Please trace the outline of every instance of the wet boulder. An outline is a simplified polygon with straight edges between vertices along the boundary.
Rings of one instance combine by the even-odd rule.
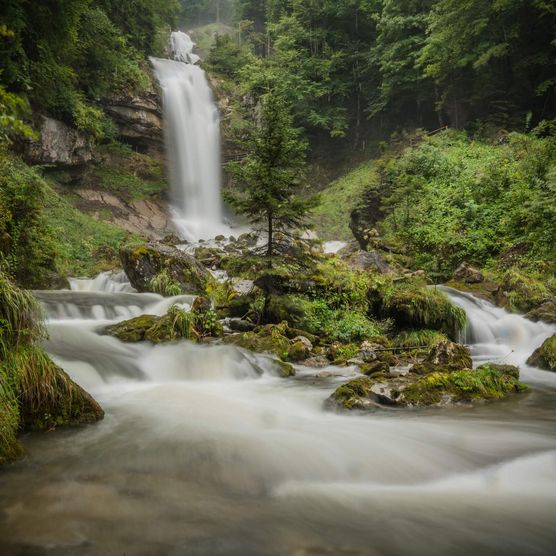
[[[410,371],[419,374],[424,374],[436,371],[444,371],[448,372],[466,369],[471,369],[473,365],[469,349],[462,345],[447,340],[439,342],[431,348],[424,360],[420,363],[415,364]]]
[[[463,403],[467,404],[479,401],[496,400],[504,398],[512,394],[524,392],[528,387],[519,381],[519,372],[516,367],[502,365],[486,364],[476,369],[466,369],[451,372],[435,371],[424,375],[406,374],[397,375],[385,372],[378,372],[371,376],[359,377],[337,388],[326,402],[327,407],[346,410],[359,409],[373,409],[386,406],[409,407],[446,406]]]
[[[525,316],[527,318],[535,322],[542,321],[549,323],[556,324],[556,298],[552,298],[547,300],[543,302],[538,306],[530,310]]]
[[[203,293],[212,279],[211,275],[202,264],[193,257],[172,246],[159,243],[148,243],[144,244],[132,244],[124,245],[120,250],[120,259],[124,270],[132,286],[140,292],[164,293],[154,286],[160,281],[156,278],[165,277],[164,282],[169,286],[168,290],[174,295],[179,294],[194,294]]]
[[[538,348],[534,352],[527,360],[527,364],[536,367],[549,371],[556,372],[556,333],[549,338]]]
[[[351,253],[342,259],[353,269],[354,269],[383,274],[389,274],[392,272],[389,266],[382,258],[376,250],[368,252],[368,251],[359,250],[354,253]]]
[[[72,380],[62,368],[57,365],[41,350],[36,347],[19,351],[15,354],[14,361],[19,373],[18,396],[20,411],[20,422],[23,428],[29,430],[48,430],[60,426],[73,426],[94,423],[104,418],[104,412],[98,403],[82,388]]]
[[[130,343],[145,341],[147,332],[154,326],[159,319],[159,317],[152,315],[141,315],[141,316],[118,323],[110,326],[105,329],[106,333],[119,339],[120,341]]]
[[[484,277],[482,273],[477,269],[471,266],[466,263],[462,263],[456,270],[453,275],[452,279],[458,282],[469,284],[475,284],[480,283],[484,281]]]

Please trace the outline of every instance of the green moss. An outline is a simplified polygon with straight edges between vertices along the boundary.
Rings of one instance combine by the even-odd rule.
[[[417,330],[401,331],[394,339],[394,346],[396,347],[409,349],[414,348],[418,351],[425,349],[428,350],[440,343],[448,340],[447,336],[443,333],[436,330],[422,329]]]
[[[361,398],[364,398],[368,396],[375,381],[365,376],[363,376],[352,380],[346,384],[342,385],[335,390],[333,397],[340,405],[346,409],[353,409],[359,407]]]
[[[254,332],[249,332],[228,336],[223,341],[254,352],[265,353],[263,352],[272,353],[282,360],[287,360],[289,355],[290,347],[290,342],[285,335],[287,326],[285,322],[279,325],[268,325],[260,328]]]
[[[446,295],[436,289],[422,287],[412,284],[404,284],[382,290],[375,289],[373,292],[375,309],[383,316],[393,318],[399,328],[424,328],[442,331],[453,339],[457,339],[458,335],[465,327],[467,319],[465,311],[451,302]]]
[[[402,393],[404,401],[410,405],[433,405],[441,403],[445,397],[456,402],[462,401],[485,400],[500,399],[511,393],[517,393],[527,390],[527,386],[522,383],[512,374],[504,372],[492,366],[485,365],[475,370],[466,370],[451,372],[434,372],[420,378],[405,388]]]
[[[373,162],[365,164],[329,185],[319,198],[319,203],[312,213],[311,219],[316,231],[323,240],[343,240],[348,241],[353,239],[349,226],[351,212],[359,204],[365,190],[378,182],[378,175]]]
[[[281,361],[276,361],[276,363],[278,367],[280,372],[280,376],[283,378],[289,378],[295,376],[296,374],[295,368],[289,363],[279,360]]]
[[[551,293],[543,282],[521,272],[514,268],[505,272],[498,290],[495,295],[497,302],[501,305],[506,307],[510,310],[518,312],[526,312],[539,306],[542,302],[550,297]]]
[[[527,361],[527,364],[536,367],[546,370],[556,372],[556,334],[549,338],[531,355]]]
[[[141,316],[110,326],[106,329],[107,333],[114,336],[124,342],[137,342],[144,341],[148,330],[152,328],[159,319],[159,317],[152,315],[141,315]]]
[[[182,291],[180,284],[172,277],[167,269],[163,269],[153,278],[151,280],[149,284],[149,291],[162,295],[166,297],[171,297],[180,295]]]

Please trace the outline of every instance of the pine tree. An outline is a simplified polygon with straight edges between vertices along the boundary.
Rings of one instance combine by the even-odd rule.
[[[305,177],[305,156],[307,145],[300,137],[299,131],[293,126],[293,119],[287,102],[272,90],[263,95],[260,102],[260,113],[257,124],[251,132],[246,145],[247,154],[242,161],[228,164],[228,169],[240,184],[241,190],[228,194],[228,199],[234,208],[246,216],[254,226],[266,232],[267,237],[265,253],[271,267],[272,256],[283,254],[285,246],[290,245],[291,231],[302,224],[313,204],[311,200],[300,198],[297,193]]]

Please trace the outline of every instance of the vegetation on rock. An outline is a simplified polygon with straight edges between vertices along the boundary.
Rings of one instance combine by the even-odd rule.
[[[556,371],[556,334],[549,338],[538,348],[534,352],[527,361],[527,364],[550,371]]]
[[[22,452],[17,440],[17,432],[24,429],[48,430],[57,426],[85,424],[97,421],[103,417],[103,412],[99,405],[44,353],[39,344],[44,335],[44,331],[41,320],[42,314],[39,306],[30,293],[15,286],[4,273],[0,273],[0,463],[11,460]]]

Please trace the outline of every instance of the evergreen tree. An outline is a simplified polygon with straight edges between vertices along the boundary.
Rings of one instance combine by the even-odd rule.
[[[299,132],[293,125],[293,119],[288,105],[284,99],[273,91],[267,93],[261,98],[259,123],[251,133],[246,146],[247,154],[242,161],[228,164],[228,170],[244,188],[238,193],[228,195],[229,201],[240,213],[246,215],[251,223],[265,231],[267,235],[265,253],[271,266],[272,257],[284,253],[284,247],[288,244],[292,229],[301,224],[312,205],[310,200],[300,198],[297,193],[305,175],[305,161],[306,143],[300,139]]]

